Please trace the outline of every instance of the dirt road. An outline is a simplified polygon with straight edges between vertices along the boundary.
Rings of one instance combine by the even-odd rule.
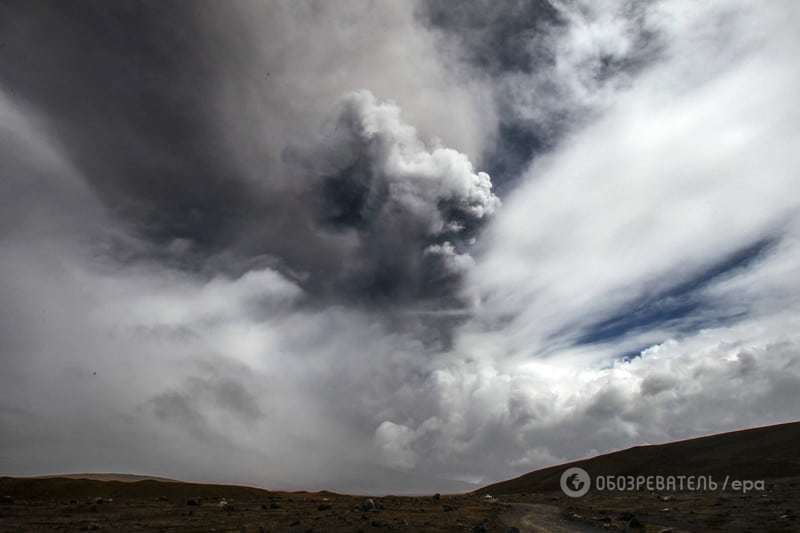
[[[510,527],[518,527],[521,533],[595,533],[602,530],[568,520],[562,517],[560,509],[556,506],[541,504],[513,503],[511,509],[500,517],[503,523]]]

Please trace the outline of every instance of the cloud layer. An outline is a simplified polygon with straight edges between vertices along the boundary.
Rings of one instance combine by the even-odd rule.
[[[792,2],[631,3],[603,2],[496,3],[456,9],[446,3],[236,2],[191,9],[180,4],[145,3],[133,10],[92,3],[47,9],[15,2],[3,4],[0,90],[0,353],[0,472],[17,475],[69,471],[132,471],[186,479],[251,483],[270,487],[392,492],[459,490],[562,461],[628,446],[793,419],[800,410],[800,122],[794,96],[800,89],[798,9]]]

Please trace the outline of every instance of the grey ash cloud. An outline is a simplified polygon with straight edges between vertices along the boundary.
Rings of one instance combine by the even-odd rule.
[[[647,19],[647,5],[634,2],[617,2],[593,5],[589,3],[554,0],[504,0],[493,2],[481,0],[453,6],[450,1],[426,0],[419,8],[419,17],[437,33],[441,49],[472,77],[489,77],[492,81],[499,120],[497,132],[486,164],[501,191],[511,190],[520,176],[533,159],[552,150],[559,140],[592,117],[606,102],[605,96],[626,85],[628,80],[654,62],[663,48],[659,28]]]
[[[51,2],[29,5],[17,2],[3,3],[1,16],[4,39],[2,81],[5,90],[30,104],[41,113],[91,187],[109,208],[133,223],[138,232],[157,243],[184,237],[206,247],[219,246],[238,219],[234,214],[251,206],[247,185],[234,178],[229,159],[219,148],[225,133],[218,130],[204,110],[209,96],[207,81],[218,71],[197,43],[203,41],[190,7],[174,3],[147,3],[127,2],[114,5],[89,1],[70,6]]]
[[[358,92],[346,97],[332,131],[325,135],[315,153],[292,155],[307,172],[319,175],[317,220],[322,230],[345,243],[347,249],[323,284],[350,297],[360,297],[386,304],[442,298],[444,305],[457,304],[460,277],[472,260],[469,251],[481,229],[499,207],[501,201],[494,195],[489,175],[475,170],[465,154],[440,146],[429,147],[419,139],[417,131],[403,120],[400,109],[393,103],[379,101],[370,92]]]
[[[306,97],[291,94],[290,79],[292,54],[257,62],[262,70],[252,73],[236,64],[237,47],[258,46],[227,33],[214,35],[220,20],[245,24],[235,16],[257,6],[244,3],[227,13],[219,6],[194,6],[178,3],[121,3],[83,2],[76,6],[5,4],[3,84],[14,94],[21,94],[43,115],[100,201],[141,240],[133,250],[117,241],[112,246],[119,259],[151,257],[211,276],[218,272],[241,275],[255,264],[269,264],[296,278],[307,290],[328,300],[385,304],[439,299],[444,307],[458,301],[459,271],[472,241],[496,207],[488,175],[475,173],[466,157],[438,146],[430,149],[406,123],[376,125],[377,131],[364,131],[366,115],[388,109],[399,115],[400,108],[374,102],[358,104],[342,97],[352,90],[327,89],[327,107],[314,112],[304,109]],[[249,113],[241,102],[221,111],[220,80],[230,80],[238,91],[257,88],[275,93],[277,102],[258,105],[262,129],[253,134],[268,143],[260,147],[224,127],[231,114]],[[314,14],[278,7],[286,23]],[[286,120],[300,122],[313,119],[301,132],[282,131]],[[396,163],[414,166],[416,156],[431,160],[417,169],[389,168]],[[244,169],[238,151],[259,152]],[[326,137],[326,120],[338,124],[332,139]],[[294,102],[300,111],[286,118],[286,101]]]
[[[471,75],[489,76],[496,82],[514,76],[529,76],[535,71],[547,68],[555,59],[550,46],[533,46],[534,42],[544,43],[544,37],[564,25],[558,9],[548,0],[528,2],[514,0],[495,2],[477,1],[454,6],[447,1],[429,0],[419,6],[419,17],[440,35],[440,46],[458,57],[464,68],[474,71]],[[497,136],[486,162],[500,189],[513,186],[513,182],[535,154],[543,153],[554,143],[552,128],[542,128],[522,119],[515,113],[507,95],[498,90],[495,97],[501,110]]]
[[[494,2],[482,0],[454,6],[445,0],[428,0],[420,6],[420,16],[428,23],[458,41],[458,51],[467,61],[491,75],[496,75],[511,71],[531,72],[540,66],[535,60],[536,56],[551,55],[548,59],[551,63],[555,59],[548,49],[537,49],[531,44],[554,26],[563,26],[565,22],[561,16],[556,3],[545,0],[526,1],[520,0],[506,0]]]
[[[45,429],[64,417],[73,430],[99,434],[138,470],[185,469],[178,477],[208,476],[289,485],[350,482],[377,487],[386,470],[371,449],[376,413],[325,408],[354,403],[352,392],[368,381],[394,388],[407,377],[407,358],[388,366],[397,354],[426,354],[450,341],[456,320],[446,313],[472,305],[462,285],[476,239],[499,206],[488,175],[475,166],[493,124],[477,106],[488,88],[460,86],[442,69],[429,33],[418,25],[412,6],[385,4],[364,10],[361,2],[331,4],[238,2],[230,5],[147,2],[86,2],[77,4],[5,2],[0,6],[1,201],[0,230],[0,296],[9,310],[0,320],[0,353],[4,362],[2,426],[16,431],[4,436],[3,471],[89,470],[103,460],[86,442],[66,446],[64,432]],[[333,463],[315,465],[314,473],[285,455],[288,449],[313,451],[321,428],[358,455],[337,461],[371,471],[367,478],[351,479]],[[204,452],[233,448],[247,460],[208,467]],[[40,404],[26,394],[42,379],[58,383]],[[32,439],[61,454],[23,456],[24,443]],[[246,466],[265,461],[274,468],[266,478]],[[201,436],[203,440],[179,461],[173,454]],[[153,438],[173,443],[148,453]],[[264,451],[264,436],[282,434]],[[214,373],[196,362],[216,360]],[[409,42],[399,54],[395,42]],[[347,432],[334,431],[345,419]],[[451,483],[434,476],[429,483]]]
[[[0,1],[0,474],[125,470],[190,480],[237,482],[277,488],[409,492],[454,490],[620,447],[788,420],[800,411],[800,275],[798,63],[800,12],[792,0],[759,4],[738,0],[632,2],[628,0],[524,2],[241,0],[210,2]]]

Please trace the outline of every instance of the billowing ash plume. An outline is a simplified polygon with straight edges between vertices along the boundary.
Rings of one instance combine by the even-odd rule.
[[[222,2],[0,0],[0,471],[4,475],[118,471],[286,489],[418,494],[457,490],[623,447],[796,419],[800,408],[800,286],[800,80],[800,3],[792,1],[475,0],[471,1],[233,0]]]
[[[346,244],[347,251],[328,279],[310,280],[311,286],[324,291],[335,291],[380,302],[393,301],[441,300],[442,305],[462,304],[458,281],[473,262],[469,252],[479,230],[499,206],[500,201],[493,193],[489,174],[475,171],[466,155],[433,142],[429,147],[419,136],[416,129],[403,121],[398,105],[379,100],[367,90],[346,95],[333,131],[326,133],[312,154],[293,154],[289,157],[318,175],[317,223],[325,234]]]

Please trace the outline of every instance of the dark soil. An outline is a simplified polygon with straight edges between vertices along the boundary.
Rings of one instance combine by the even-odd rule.
[[[463,532],[484,526],[487,531],[503,531],[497,519],[502,505],[474,495],[444,496],[437,500],[432,497],[392,497],[369,498],[325,493],[279,493],[244,487],[144,481],[130,483],[56,478],[39,479],[0,478],[0,493],[6,501],[0,501],[0,531],[162,531],[309,532],[404,531]]]

